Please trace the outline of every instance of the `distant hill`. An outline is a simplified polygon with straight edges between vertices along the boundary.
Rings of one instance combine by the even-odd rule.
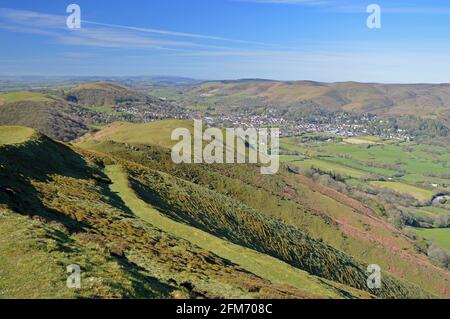
[[[0,93],[0,125],[15,125],[31,127],[55,139],[67,142],[80,137],[99,125],[104,125],[116,121],[142,122],[146,120],[152,120],[161,117],[168,117],[186,112],[176,105],[163,99],[147,95],[120,84],[107,82],[96,82],[94,83],[86,83],[69,88],[25,91],[16,91],[4,93]]]
[[[82,105],[96,107],[110,106],[111,107],[119,103],[142,101],[146,97],[123,86],[118,84],[106,82],[97,82],[93,83],[82,84],[65,92],[67,101],[78,103]]]
[[[200,84],[202,80],[183,77],[171,76],[4,76],[0,75],[0,92],[27,90],[44,89],[69,88],[82,84],[101,82],[112,82],[143,90],[154,87],[186,86]]]
[[[94,83],[85,83],[69,89],[65,89],[61,92],[64,99],[71,103],[75,103],[90,110],[103,113],[109,113],[109,115],[120,115],[116,113],[124,114],[128,113],[125,119],[131,122],[137,122],[145,120],[149,120],[148,116],[152,119],[159,116],[167,116],[169,117],[186,112],[174,103],[167,101],[163,98],[150,96],[144,91],[131,88],[122,84],[109,82],[96,82]]]
[[[351,82],[329,83],[324,83],[309,81],[294,81],[286,82],[267,80],[249,80],[205,82],[199,85],[192,86],[181,94],[171,96],[187,106],[194,106],[203,105],[220,108],[241,106],[239,107],[247,107],[268,106],[285,108],[306,106],[308,108],[317,107],[330,111],[340,110],[374,114],[399,116],[412,115],[424,118],[438,119],[450,125],[450,84],[384,84]]]
[[[83,119],[75,114],[68,103],[59,97],[38,92],[21,91],[16,92],[0,94],[0,125],[16,125],[32,127],[47,135],[59,140],[68,141],[78,137],[88,132],[88,128]]]

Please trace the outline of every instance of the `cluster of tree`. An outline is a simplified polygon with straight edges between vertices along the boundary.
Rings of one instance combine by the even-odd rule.
[[[321,184],[353,197],[368,206],[375,203],[381,215],[391,224],[400,229],[404,229],[408,233],[406,226],[429,228],[446,228],[450,227],[450,214],[423,215],[419,215],[414,211],[413,207],[418,205],[417,200],[411,196],[393,191],[388,189],[382,189],[368,188],[364,191],[344,183],[345,178],[336,174],[322,171],[316,168],[296,168],[289,167],[290,170],[308,177]],[[433,263],[440,267],[450,269],[450,253],[434,244],[430,245],[425,239],[420,240],[414,233],[407,234],[413,239],[418,252],[426,254]]]
[[[323,185],[334,189],[357,199],[364,203],[368,203],[372,200],[383,205],[384,211],[383,215],[393,224],[398,228],[402,228],[406,226],[420,227],[425,228],[445,228],[450,227],[450,214],[440,214],[424,216],[416,214],[413,208],[419,206],[419,202],[415,198],[408,194],[400,193],[390,189],[384,188],[377,188],[367,187],[362,191],[345,183],[346,176],[330,171],[325,171],[314,167],[308,168],[290,168],[295,172],[310,178]],[[369,177],[361,181],[379,180],[379,176],[373,175],[373,179]]]
[[[444,268],[450,269],[450,252],[447,251],[434,244],[432,244],[428,249],[427,254],[430,260],[436,264],[437,265]]]
[[[408,131],[412,135],[418,137],[445,137],[449,136],[450,130],[445,124],[438,120],[432,119],[425,119],[410,115],[410,116],[390,118],[389,120],[392,125],[397,128],[402,128]]]
[[[413,210],[411,208],[403,207],[396,208],[401,212],[404,221],[403,226],[410,226],[424,228],[450,228],[450,214],[419,215]]]
[[[419,204],[417,200],[412,196],[404,193],[400,193],[390,189],[384,188],[373,188],[375,189],[371,189],[371,192],[376,195],[380,202],[396,205],[395,204],[401,203],[403,205],[401,206],[406,206],[413,207],[418,205]]]
[[[312,179],[317,182],[324,186],[332,188],[338,191],[343,193],[347,193],[349,187],[344,183],[346,177],[337,173],[333,172],[327,172],[314,167],[309,168],[293,167],[288,167],[291,171],[305,176]]]

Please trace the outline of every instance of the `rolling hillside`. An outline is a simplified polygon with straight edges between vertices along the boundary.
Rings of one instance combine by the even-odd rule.
[[[0,250],[2,257],[0,261],[0,296],[16,298],[32,297],[37,298],[49,297],[66,298],[84,297],[97,298],[216,298],[220,297],[237,298],[302,298],[363,296],[368,297],[365,293],[324,281],[280,262],[272,261],[296,278],[290,285],[287,278],[279,278],[273,283],[239,266],[179,237],[170,234],[135,214],[129,201],[124,202],[130,191],[114,187],[117,181],[111,181],[105,173],[105,166],[117,162],[113,158],[77,151],[28,129],[23,129],[22,136],[27,136],[26,140],[16,139],[0,144],[0,238],[2,243]],[[83,272],[81,289],[75,291],[65,287],[67,264],[79,264]],[[264,255],[253,252],[256,258],[268,259]]]
[[[33,91],[15,91],[0,94],[0,125],[17,125],[31,127],[55,139],[67,142],[79,138],[92,129],[117,121],[123,121],[139,123],[162,118],[185,118],[189,112],[216,112],[223,113],[239,111],[258,112],[265,108],[277,107],[285,117],[295,118],[309,112],[342,110],[360,113],[367,112],[384,116],[397,116],[400,124],[422,130],[421,125],[429,124],[411,122],[406,116],[410,116],[436,120],[450,127],[450,89],[448,85],[395,85],[351,83],[339,83],[329,84],[305,81],[291,82],[283,82],[259,80],[243,80],[237,81],[207,82],[200,84],[173,86],[151,89],[148,96],[142,89],[138,90],[120,84],[105,82],[84,83],[70,88],[65,87]]]
[[[153,97],[145,94],[139,91],[121,84],[109,82],[95,82],[82,84],[67,90],[63,90],[62,97],[69,102],[75,103],[92,111],[111,115],[128,114],[129,118],[134,122],[138,122],[144,120],[145,116],[154,113],[174,115],[182,111],[178,106],[158,97]]]
[[[287,171],[283,171],[278,175],[267,178],[260,176],[254,171],[258,168],[245,165],[190,165],[174,166],[170,160],[170,151],[164,148],[168,140],[164,133],[172,127],[183,126],[190,127],[187,122],[162,121],[140,126],[129,125],[125,131],[121,123],[112,125],[80,142],[80,146],[112,154],[156,170],[160,170],[182,179],[214,191],[257,211],[268,218],[275,218],[286,224],[296,227],[313,238],[337,248],[356,259],[370,263],[376,262],[393,274],[439,294],[449,295],[449,273],[432,265],[425,256],[416,252],[414,245],[404,234],[377,217],[377,213],[354,200]],[[195,210],[181,218],[192,218],[193,226],[216,232],[218,228],[206,221],[199,223],[199,217],[190,216]],[[154,132],[150,135],[144,134],[135,135],[136,132]],[[140,185],[147,183],[138,176]],[[216,212],[224,212],[224,208],[216,208]],[[174,218],[180,218],[179,215],[170,215]],[[154,190],[153,184],[146,184]],[[145,199],[145,191],[140,196]],[[197,202],[193,207],[201,207]],[[246,238],[242,234],[237,238]],[[144,142],[148,135],[148,143]],[[165,131],[157,129],[164,127]],[[142,190],[139,186],[136,191]],[[229,230],[223,233],[232,233]]]
[[[183,110],[174,104],[161,99],[145,95],[122,85],[106,82],[96,82],[79,85],[71,88],[59,88],[31,91],[19,91],[0,93],[0,125],[16,125],[30,127],[54,139],[66,142],[79,138],[88,132],[100,126],[116,121],[144,122],[150,119],[156,119],[160,117],[169,117],[174,114],[183,114]]]
[[[183,94],[175,94],[173,90],[154,90],[155,95],[165,95],[179,101],[188,107],[195,109],[201,107],[206,108],[211,107],[221,111],[225,107],[246,107],[250,108],[259,106],[294,107],[293,112],[298,108],[306,107],[307,109],[320,108],[330,111],[342,110],[360,113],[371,113],[379,115],[390,115],[403,116],[410,115],[439,120],[450,125],[450,84],[439,85],[427,84],[384,84],[351,82],[331,83],[323,83],[308,81],[299,81],[285,82],[266,80],[239,80],[235,81],[227,81],[207,82],[182,90]]]
[[[37,92],[22,91],[20,92],[15,92],[0,94],[0,125],[15,125],[31,127],[55,139],[67,141],[74,139],[88,132],[88,127],[83,119],[74,112],[66,101],[56,96]]]
[[[3,296],[112,297],[125,297],[172,298],[183,297],[318,298],[370,298],[374,295],[390,298],[432,297],[431,289],[435,294],[446,296],[448,292],[440,290],[433,278],[439,278],[445,285],[447,274],[435,270],[434,276],[427,278],[433,285],[425,289],[385,272],[383,290],[371,292],[366,286],[365,263],[306,232],[305,227],[260,208],[261,200],[245,203],[235,194],[225,194],[219,183],[229,184],[231,179],[217,168],[214,174],[208,176],[202,168],[197,174],[198,182],[194,183],[174,169],[169,170],[170,162],[164,162],[156,169],[154,161],[145,162],[139,155],[135,161],[129,161],[138,154],[132,152],[118,157],[96,151],[83,150],[66,146],[28,129],[14,128],[15,134],[9,141],[3,136],[0,154],[0,202],[2,213],[0,224],[2,240],[2,255],[8,256],[12,254],[15,241],[21,241],[21,248],[10,258],[2,259],[0,290]],[[81,265],[86,286],[78,291],[64,289],[64,266],[72,263]],[[31,256],[48,269],[54,269],[34,284],[27,282],[33,280]],[[21,285],[15,285],[17,276],[23,279]],[[182,170],[187,174],[196,174],[195,170]],[[119,150],[126,150],[125,144],[119,144]],[[268,199],[275,201],[277,196],[273,195]],[[335,237],[340,230],[333,228]],[[230,185],[229,191],[236,189]]]
[[[106,82],[98,82],[96,83],[88,83],[79,85],[65,92],[67,100],[88,106],[97,107],[102,107],[107,106],[112,107],[121,102],[134,102],[144,100],[145,96],[139,94],[122,85]]]

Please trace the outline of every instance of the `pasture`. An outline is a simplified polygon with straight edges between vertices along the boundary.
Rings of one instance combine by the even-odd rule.
[[[413,228],[415,233],[433,242],[434,242],[441,247],[450,251],[450,228],[435,228],[431,229],[419,228]]]

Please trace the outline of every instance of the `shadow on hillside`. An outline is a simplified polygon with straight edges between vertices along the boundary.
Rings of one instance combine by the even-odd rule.
[[[178,288],[162,282],[156,278],[145,274],[147,273],[146,269],[132,262],[125,258],[114,258],[125,272],[126,271],[130,277],[132,288],[126,287],[123,285],[116,283],[111,283],[112,287],[116,290],[125,292],[126,295],[133,298],[143,298],[147,299],[152,298],[162,298],[159,296],[155,296],[155,292],[157,292],[165,298],[169,297],[172,292],[178,289]]]
[[[85,222],[77,220],[54,209],[45,206],[41,200],[42,194],[33,186],[32,181],[46,183],[52,182],[55,176],[62,176],[80,180],[94,180],[101,194],[105,196],[107,203],[119,209],[129,216],[133,214],[117,195],[110,191],[108,184],[110,180],[100,169],[89,163],[79,154],[67,146],[43,136],[36,140],[19,145],[5,146],[0,148],[0,205],[5,204],[15,211],[24,215],[39,216],[49,220],[57,221],[63,224],[71,231],[76,232],[91,227]],[[59,197],[58,189],[48,191],[51,196]]]
[[[159,194],[155,191],[149,188],[143,186],[138,182],[130,178],[130,184],[132,189],[136,192],[137,196],[147,203],[153,206],[167,217],[177,222],[190,225],[194,227],[202,230],[206,232],[211,233],[209,229],[208,229],[203,225],[199,223],[181,210],[168,204],[166,200]]]

